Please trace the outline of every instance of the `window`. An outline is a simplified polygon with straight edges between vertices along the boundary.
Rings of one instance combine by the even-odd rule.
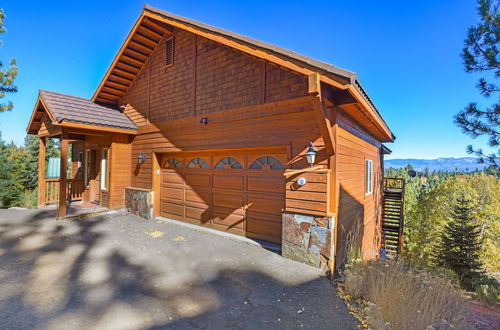
[[[270,156],[263,156],[254,161],[249,168],[250,169],[263,169],[280,170],[284,170],[285,168],[284,166],[279,160],[274,157]]]
[[[209,166],[203,158],[194,158],[188,163],[187,168],[209,168]]]
[[[108,175],[108,149],[104,148],[102,152],[101,169],[101,189],[103,190],[107,190],[109,176]]]
[[[83,153],[81,152],[79,152],[78,155],[77,169],[77,173],[80,174],[82,173],[82,167]]]
[[[169,158],[165,164],[164,168],[169,169],[178,168],[182,168],[182,164],[175,158]]]
[[[174,63],[174,37],[172,37],[166,40],[166,62],[165,62],[167,67],[172,66]]]
[[[88,148],[85,152],[86,152],[86,158],[85,162],[86,164],[84,182],[84,183],[86,187],[89,183],[89,182],[91,167],[91,152]]]
[[[232,157],[223,157],[215,166],[214,168],[219,169],[243,169],[243,168],[240,162],[236,159]]]
[[[367,195],[372,193],[373,189],[373,164],[372,160],[365,159],[365,194]]]

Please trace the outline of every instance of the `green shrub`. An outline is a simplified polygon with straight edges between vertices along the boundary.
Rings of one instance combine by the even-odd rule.
[[[37,197],[37,192],[35,191],[26,191],[21,194],[18,204],[21,207],[32,209],[37,207],[37,202],[38,204]]]
[[[474,282],[475,298],[490,305],[495,306],[500,305],[500,283],[495,278],[485,275],[478,280]]]

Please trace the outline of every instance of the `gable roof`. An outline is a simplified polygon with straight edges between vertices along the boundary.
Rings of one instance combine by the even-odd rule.
[[[49,117],[56,125],[64,122],[94,125],[104,127],[115,128],[129,130],[137,130],[136,125],[124,114],[118,110],[113,108],[97,104],[88,99],[44,90],[40,90],[38,99],[28,127],[28,133],[36,132],[39,128],[37,117],[41,117],[42,111],[37,111],[41,106],[47,113]]]
[[[96,102],[117,105],[120,99],[126,92],[157,46],[165,36],[172,34],[174,28],[182,29],[284,67],[301,74],[308,75],[315,73],[320,74],[320,81],[339,89],[349,92],[362,107],[363,115],[369,119],[385,142],[393,141],[395,138],[375,105],[358,80],[356,73],[314,59],[280,47],[260,41],[235,33],[167,12],[144,4],[143,10],[95,92],[91,100]]]

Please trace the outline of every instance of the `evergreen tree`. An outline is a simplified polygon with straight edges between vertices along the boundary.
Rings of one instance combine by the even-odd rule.
[[[34,191],[38,184],[38,171],[39,139],[37,136],[31,135],[26,135],[24,143],[24,147],[16,153],[14,158],[16,164],[15,175],[14,175],[21,186],[23,191]],[[46,141],[46,163],[49,157],[59,157],[58,140],[48,138]]]
[[[20,197],[21,193],[17,186],[13,175],[12,175],[14,168],[14,163],[9,157],[11,153],[8,147],[2,139],[0,135],[0,208],[4,208],[12,206],[16,204]]]
[[[9,93],[13,93],[17,92],[17,86],[14,85],[14,80],[17,75],[18,71],[15,58],[10,60],[10,65],[8,68],[4,68],[2,63],[0,60],[0,99],[5,97]],[[5,15],[3,9],[0,9],[0,35],[6,32],[4,25],[4,21]],[[13,106],[12,101],[10,101],[6,103],[0,103],[0,112],[12,110]],[[1,39],[0,44],[1,46]]]
[[[479,238],[480,234],[479,226],[472,223],[471,212],[472,208],[468,205],[469,201],[463,199],[459,199],[452,212],[452,219],[444,228],[436,255],[435,256],[436,262],[439,266],[451,269],[457,274],[464,288],[472,289],[472,282],[482,274],[482,264],[480,260],[481,243]]]
[[[478,13],[480,17],[480,22],[476,25],[469,28],[467,36],[464,42],[464,48],[462,52],[462,56],[464,63],[465,71],[470,73],[477,72],[491,73],[493,79],[497,79],[500,74],[500,68],[498,60],[498,43],[500,39],[500,10],[498,0],[478,0]],[[493,148],[497,154],[493,153],[488,155],[485,154],[482,149],[474,149],[471,144],[467,148],[468,153],[478,156],[479,162],[482,163],[486,161],[495,166],[498,166],[500,135],[499,125],[500,123],[500,105],[498,101],[486,109],[479,109],[477,103],[473,102],[468,105],[455,116],[455,123],[462,129],[464,133],[474,138],[481,136],[488,137],[488,143],[489,147]],[[479,79],[477,87],[482,95],[486,97],[490,97],[500,91],[499,87],[493,82],[488,82],[484,77]]]

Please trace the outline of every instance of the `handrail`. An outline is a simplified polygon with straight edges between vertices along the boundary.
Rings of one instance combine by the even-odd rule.
[[[404,206],[405,188],[405,179],[400,177],[385,177],[384,180],[384,190],[390,192],[399,192],[400,194],[401,207],[400,211],[398,231],[398,238],[397,255],[401,254],[404,247],[404,224],[405,210]]]
[[[396,177],[385,177],[384,180],[384,189],[389,189],[400,190],[404,191],[405,185],[405,180],[404,178]]]

